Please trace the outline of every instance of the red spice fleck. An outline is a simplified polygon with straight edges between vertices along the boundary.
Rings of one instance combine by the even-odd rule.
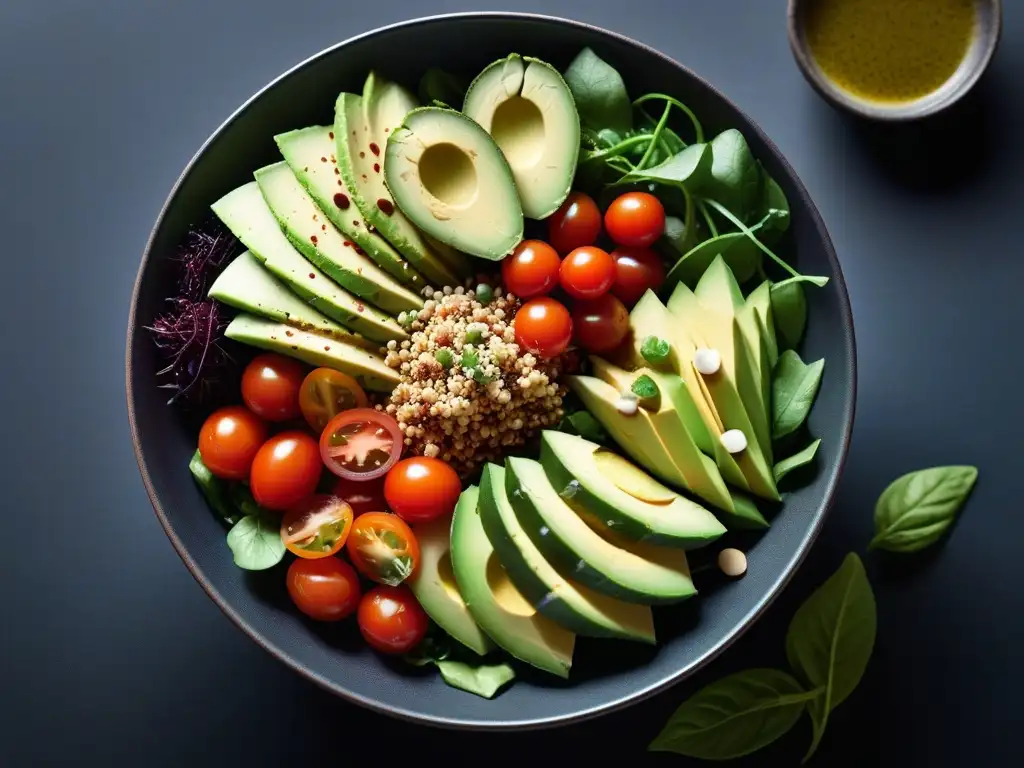
[[[318,239],[316,235],[311,235],[310,239],[313,244],[317,244],[318,243]]]
[[[361,313],[364,312],[365,308],[363,304],[359,303],[357,305],[357,311]]]
[[[329,132],[329,137],[330,139],[334,139],[335,137],[335,135],[333,131]]]
[[[390,129],[387,127],[385,127],[384,130],[385,133],[389,133]]]
[[[336,164],[337,162],[336,156],[333,154],[330,155],[331,162]]]
[[[353,245],[352,241],[346,239],[343,243],[344,246],[348,247],[352,247]]]
[[[290,337],[294,335],[292,331],[290,330],[286,330],[286,336]]]
[[[366,180],[368,179],[368,175],[366,174],[361,174],[362,179]]]
[[[379,146],[375,143],[371,143],[369,146],[370,150],[375,156],[379,156],[380,152]]]
[[[353,220],[353,225],[357,227],[359,226],[359,221],[357,220]]]
[[[327,228],[326,225],[322,225],[321,229],[322,229],[323,232],[326,232]]]
[[[327,158],[324,156],[321,157],[321,162],[327,163]]]
[[[359,154],[360,158],[365,158],[365,152],[361,151],[360,152]]]
[[[330,347],[329,345],[325,345],[324,350],[326,351],[330,351]]]
[[[311,279],[315,279],[315,273],[311,273],[313,272],[309,273],[309,278]]]
[[[336,193],[333,199],[335,204],[338,208],[344,210],[350,207],[350,201],[348,197],[341,193]]]
[[[272,340],[276,340],[277,338],[277,337],[272,335],[270,338]]]
[[[392,202],[386,199],[378,199],[377,204],[378,208],[386,215],[392,215],[394,211],[394,206]]]
[[[375,163],[373,167],[374,167],[374,171],[377,173],[380,173],[380,165],[379,163]]]
[[[318,214],[314,213],[312,219],[313,217],[313,221],[318,221],[319,219]]]
[[[339,187],[343,187],[343,181],[339,179],[338,182],[337,181]]]
[[[353,246],[356,252],[361,255],[365,255],[365,251],[359,246],[355,245]],[[358,270],[361,275],[361,268]]]
[[[335,175],[340,175],[340,169],[337,167],[335,167],[334,171]]]

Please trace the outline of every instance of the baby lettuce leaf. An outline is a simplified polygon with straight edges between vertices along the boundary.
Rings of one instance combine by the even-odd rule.
[[[786,654],[790,665],[810,688],[824,687],[823,695],[809,704],[813,730],[812,742],[803,762],[808,760],[816,750],[826,727],[829,713],[853,692],[862,678],[872,653],[877,632],[877,615],[874,595],[861,561],[856,553],[849,553],[836,573],[825,582],[796,612],[789,627],[786,640]]]
[[[816,439],[809,445],[800,451],[786,458],[779,461],[774,465],[773,472],[776,483],[778,483],[791,472],[799,468],[809,465],[814,459],[822,439]]]
[[[777,740],[793,727],[809,702],[820,696],[823,690],[806,691],[791,675],[779,670],[756,668],[742,671],[710,684],[681,705],[649,747],[650,751],[666,751],[706,760],[727,760],[752,753]]]
[[[224,522],[233,527],[243,516],[231,501],[227,483],[213,475],[203,462],[200,454],[197,449],[189,464],[189,469],[207,502]]]
[[[949,529],[976,483],[978,471],[974,466],[941,466],[916,471],[901,476],[888,486],[878,500],[875,510],[875,535],[868,548],[904,553],[913,553],[933,545]]]
[[[632,104],[621,76],[615,69],[605,62],[588,46],[578,54],[566,70],[564,77],[574,99],[582,124],[594,131],[609,129],[624,137],[632,128]]]
[[[487,665],[472,665],[461,661],[451,660],[440,660],[435,662],[445,682],[452,687],[489,699],[493,697],[501,687],[515,679],[515,673],[512,667],[506,663]]]
[[[799,355],[794,350],[786,350],[780,356],[773,371],[772,388],[773,422],[772,426],[773,438],[777,439],[792,433],[802,425],[810,411],[819,388],[824,368],[824,358],[809,365],[804,364]]]
[[[747,222],[756,211],[761,192],[761,170],[742,134],[737,129],[727,129],[714,138],[710,143],[713,162],[710,175],[699,191],[700,196],[713,199],[726,207],[739,219]]]
[[[265,570],[274,566],[284,558],[285,548],[280,535],[280,524],[267,516],[262,515],[247,515],[232,527],[227,536],[227,542],[233,554],[235,564],[239,567],[248,570]]]
[[[708,144],[694,144],[656,166],[641,170],[631,171],[623,176],[619,183],[626,184],[641,182],[652,182],[682,187],[687,190],[704,184],[712,166],[712,153]]]

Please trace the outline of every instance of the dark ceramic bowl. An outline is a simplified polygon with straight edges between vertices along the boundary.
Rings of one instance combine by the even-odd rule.
[[[127,341],[127,395],[132,434],[143,479],[159,520],[190,571],[221,609],[257,643],[301,674],[345,698],[387,714],[449,727],[503,729],[557,725],[621,708],[681,680],[721,653],[763,612],[788,581],[814,541],[835,493],[851,435],[855,396],[855,352],[850,303],[838,261],[820,215],[791,167],[758,127],[710,84],[664,55],[627,38],[583,24],[536,16],[471,14],[431,18],[393,26],[361,36],[317,54],[267,86],[225,122],[203,146],[171,192],[143,256],[132,302]],[[284,130],[331,121],[336,94],[343,90],[358,91],[371,67],[413,87],[429,64],[472,74],[511,51],[538,56],[561,68],[583,46],[590,46],[621,71],[631,92],[664,91],[687,101],[711,132],[737,126],[789,198],[794,217],[782,249],[807,273],[829,275],[828,287],[809,292],[811,318],[805,348],[808,359],[827,358],[826,375],[808,425],[822,440],[817,467],[805,485],[788,495],[768,532],[749,541],[749,570],[744,579],[728,583],[709,570],[698,582],[702,595],[688,604],[656,610],[658,648],[606,641],[579,641],[570,681],[522,668],[515,684],[491,702],[447,687],[431,670],[418,670],[378,656],[362,643],[351,622],[331,627],[307,622],[293,608],[285,591],[283,569],[251,574],[235,567],[225,541],[225,529],[206,506],[186,467],[196,444],[197,427],[169,406],[154,377],[159,361],[144,327],[160,309],[173,279],[171,255],[191,224],[204,218],[213,200],[251,179],[252,170],[279,158],[272,137]]]

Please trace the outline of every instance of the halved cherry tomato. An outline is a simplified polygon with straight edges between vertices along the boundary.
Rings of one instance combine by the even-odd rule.
[[[394,587],[382,586],[367,592],[360,602],[358,610],[358,622],[361,634],[370,646],[380,652],[394,655],[407,653],[421,641],[428,628],[428,616],[407,586]]]
[[[522,300],[548,293],[558,284],[560,258],[553,247],[540,240],[524,240],[502,261],[502,284],[506,290]]]
[[[248,364],[243,373],[241,384],[242,397],[249,408],[258,415],[271,422],[285,421],[299,416],[299,391],[307,368],[296,360],[275,353],[266,353],[257,356]]]
[[[368,512],[358,517],[353,524],[346,546],[351,561],[362,574],[373,581],[394,586],[401,583],[414,573],[420,558],[420,549],[414,533],[402,519],[395,515],[383,512]]]
[[[302,382],[299,394],[299,403],[302,414],[306,421],[317,433],[321,433],[329,421],[340,412],[351,409],[368,407],[368,399],[365,392],[355,379],[347,374],[330,368],[321,367],[310,372]]]
[[[304,500],[315,492],[322,470],[322,464],[316,440],[308,434],[298,431],[286,431],[272,437],[263,444],[253,461],[250,476],[250,488],[257,502],[268,509],[280,511],[286,510]]]
[[[585,246],[573,250],[561,264],[559,277],[562,288],[571,296],[578,299],[592,299],[607,293],[614,283],[616,271],[614,259],[607,252],[595,246]]]
[[[557,356],[567,348],[572,337],[572,323],[570,315],[564,305],[549,297],[543,297],[529,301],[518,310],[514,320],[516,341],[523,350],[548,358]]]
[[[206,419],[200,431],[198,447],[202,461],[214,476],[229,480],[243,480],[248,477],[254,459],[266,439],[267,431],[265,423],[249,410],[241,406],[228,406],[215,411]]]
[[[404,436],[395,420],[385,413],[367,408],[360,408],[341,412],[330,421],[323,431],[320,440],[320,450],[323,462],[332,473],[346,479],[362,481],[371,480],[385,474],[397,461],[404,447]]]
[[[626,246],[647,247],[654,243],[664,232],[665,214],[663,205],[654,195],[645,192],[633,191],[624,194],[615,199],[605,213],[604,221],[606,230],[617,245]]]
[[[665,278],[665,270],[659,255],[648,248],[628,247],[619,247],[611,255],[615,262],[615,281],[611,290],[613,294],[629,307],[633,306],[648,289],[658,289]]]
[[[391,510],[407,522],[413,524],[426,522],[449,515],[453,512],[462,490],[460,478],[452,467],[439,459],[428,457],[412,457],[398,462],[386,476],[384,487],[385,497]]]
[[[615,349],[628,334],[630,325],[629,314],[622,302],[612,294],[606,294],[594,300],[575,302],[573,313],[573,326],[577,343],[589,352],[600,353]]]
[[[280,530],[281,539],[287,549],[301,558],[318,559],[332,555],[339,551],[348,538],[353,519],[353,509],[338,496],[319,494],[311,497],[291,508],[283,518]]]
[[[332,494],[342,499],[352,508],[354,516],[358,517],[366,512],[381,511],[387,511],[387,505],[384,495],[384,488],[385,476],[381,476],[372,480],[366,481],[356,481],[343,478],[338,478],[332,489]]]
[[[557,211],[548,220],[549,242],[559,254],[565,255],[577,248],[594,244],[599,236],[601,228],[601,214],[599,208],[591,197],[581,192],[572,192]]]
[[[354,613],[360,604],[361,589],[358,576],[350,564],[336,557],[326,557],[317,560],[301,559],[294,560],[287,571],[286,583],[289,594],[298,609],[312,619],[320,621],[338,621]]]

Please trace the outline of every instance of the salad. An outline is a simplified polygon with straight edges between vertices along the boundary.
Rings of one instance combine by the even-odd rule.
[[[296,610],[315,622],[354,621],[373,650],[437,666],[447,683],[489,698],[516,675],[511,659],[568,678],[577,637],[656,643],[652,608],[688,600],[697,594],[687,553],[714,544],[730,529],[766,529],[790,473],[812,462],[818,446],[804,425],[821,381],[824,361],[805,364],[797,352],[808,320],[805,288],[825,285],[826,278],[801,275],[780,255],[790,215],[786,197],[735,128],[711,136],[682,100],[658,92],[631,98],[617,70],[585,48],[562,73],[541,60],[514,54],[491,65],[470,82],[436,69],[425,73],[417,98],[403,86],[370,72],[362,94],[342,93],[335,104],[335,124],[298,129],[275,137],[282,159],[212,204],[215,220],[191,233],[182,247],[180,295],[152,325],[173,402],[204,410],[190,471],[227,530],[226,544],[239,568],[280,570]],[[718,559],[731,577],[746,569],[741,552],[723,549]]]

